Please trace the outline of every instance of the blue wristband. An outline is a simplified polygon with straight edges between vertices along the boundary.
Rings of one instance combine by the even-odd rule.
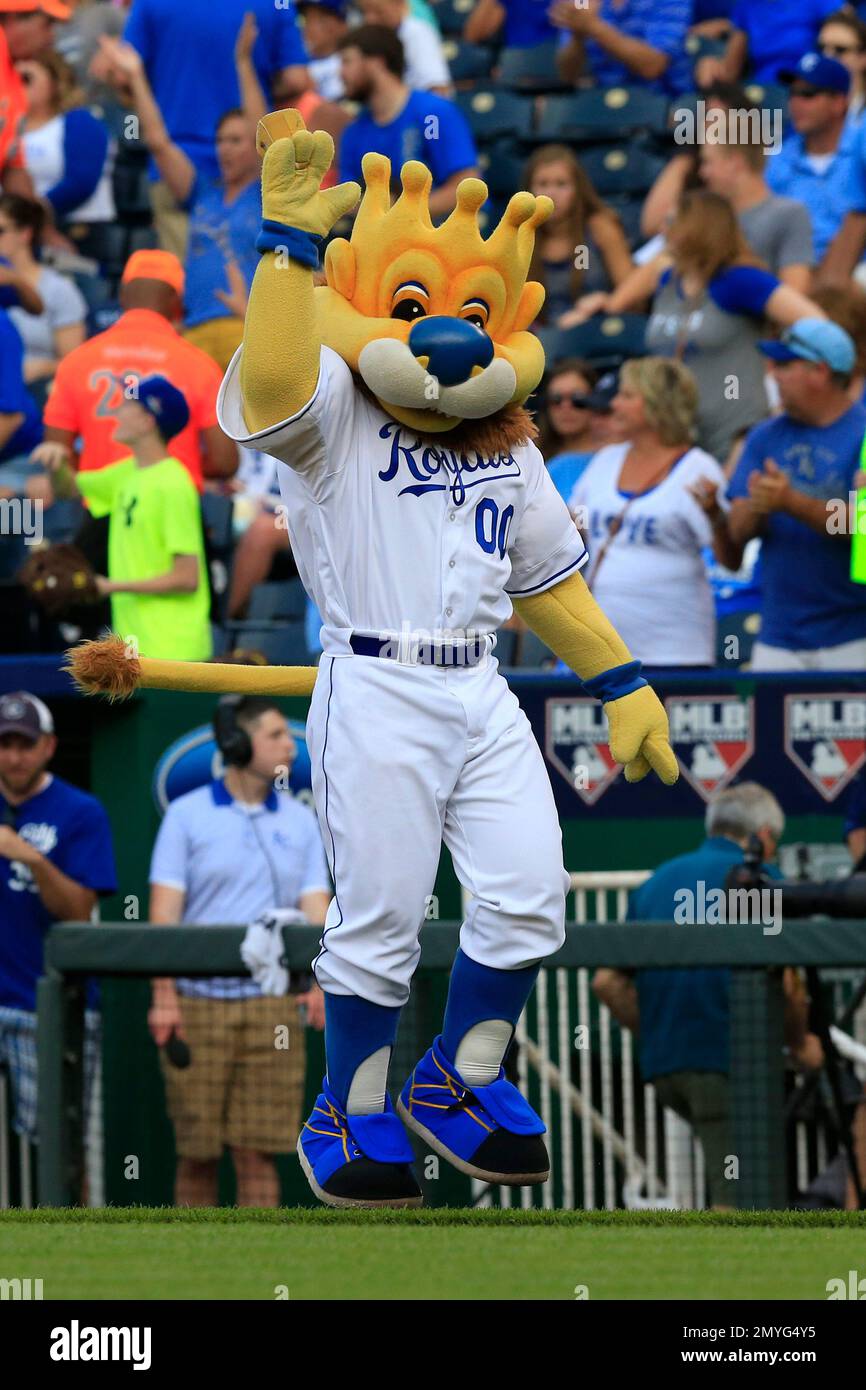
[[[273,221],[264,219],[256,244],[256,250],[262,253],[269,251],[283,251],[292,259],[315,269],[319,268],[319,248],[322,238],[311,233]]]
[[[641,663],[638,659],[604,671],[592,679],[582,681],[582,685],[588,694],[600,700],[604,703],[621,698],[647,685],[647,681],[641,675]]]

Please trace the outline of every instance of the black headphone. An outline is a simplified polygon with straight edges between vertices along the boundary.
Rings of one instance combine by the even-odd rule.
[[[229,766],[244,768],[250,763],[253,753],[251,740],[248,732],[237,723],[237,711],[245,697],[236,695],[227,695],[220,699],[215,712],[213,722],[215,740],[225,763]]]

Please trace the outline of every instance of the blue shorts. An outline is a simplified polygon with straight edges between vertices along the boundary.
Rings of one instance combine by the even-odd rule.
[[[34,1143],[37,1139],[37,1071],[36,1014],[29,1011],[0,1006],[0,1067],[7,1070],[10,1078],[13,1106],[13,1129],[17,1134],[26,1136]],[[84,1063],[84,1116],[88,1116],[94,1079],[100,1058],[101,1044],[101,1016],[97,1011],[85,1010]]]

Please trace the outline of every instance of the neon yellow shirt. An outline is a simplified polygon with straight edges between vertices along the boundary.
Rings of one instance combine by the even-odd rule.
[[[136,640],[140,655],[162,659],[208,660],[213,652],[209,618],[210,602],[199,497],[186,467],[170,456],[151,466],[140,467],[132,457],[101,468],[77,474],[76,482],[94,517],[109,516],[109,579],[137,581],[153,578],[172,569],[175,555],[196,555],[199,566],[199,583],[195,593],[170,595],[112,594],[112,626],[123,638]]]

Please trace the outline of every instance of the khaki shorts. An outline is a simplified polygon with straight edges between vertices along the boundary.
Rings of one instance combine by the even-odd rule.
[[[218,317],[184,329],[183,334],[184,338],[210,356],[225,373],[233,356],[243,339],[244,320],[237,317]]]
[[[305,1040],[296,1001],[289,996],[264,996],[238,1000],[227,1000],[180,996],[184,1032],[192,1055],[189,1067],[181,1070],[168,1063],[163,1050],[159,1049],[168,1109],[174,1128],[177,1155],[201,1161],[218,1159],[226,1145],[266,1153],[285,1153],[295,1150],[304,1096],[305,1064]]]

